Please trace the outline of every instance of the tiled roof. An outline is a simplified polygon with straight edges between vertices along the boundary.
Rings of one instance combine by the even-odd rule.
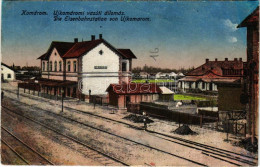
[[[53,48],[56,48],[62,58],[76,58],[81,56],[84,54],[85,54],[100,44],[103,43],[112,50],[123,57],[124,58],[128,59],[131,58],[136,58],[136,57],[132,52],[130,49],[117,49],[113,47],[113,46],[103,39],[98,39],[96,40],[79,42],[75,43],[69,42],[52,42],[52,43],[47,52],[38,58],[38,59],[47,60],[49,57]]]
[[[210,71],[208,71],[208,72],[204,74],[206,75],[198,76],[187,76],[179,80],[180,81],[182,81],[195,82],[200,80],[206,82],[226,82],[228,83],[235,82],[241,79],[241,77],[229,77],[221,76],[217,75]]]
[[[243,61],[237,60],[233,60],[235,61],[209,61],[202,65],[198,67],[186,74],[186,76],[199,76],[203,75],[209,71],[210,71],[215,74],[221,76],[223,75],[222,70],[223,69],[243,69]]]
[[[116,49],[126,57],[124,58],[135,58],[136,60],[136,57],[130,49]]]
[[[46,60],[47,58],[46,54],[47,56],[47,53],[44,53],[44,54],[37,58],[37,59]]]
[[[108,92],[111,91],[115,92],[117,94],[122,94],[120,95],[129,94],[155,94],[160,93],[162,92],[158,85],[154,84],[135,83],[132,83],[128,84],[110,84],[106,91]]]
[[[242,27],[246,27],[254,24],[258,24],[259,22],[259,6],[248,16],[237,26],[238,28]]]
[[[47,60],[49,57],[54,47],[55,48],[56,48],[58,52],[61,57],[76,43],[70,42],[63,42],[53,41],[50,46],[47,52],[38,58],[39,59]]]
[[[201,79],[200,77],[194,76],[187,76],[178,80],[181,81],[186,81],[195,82]]]
[[[101,44],[104,40],[100,39],[102,40],[87,41],[81,42],[76,43],[63,57],[64,58],[72,58],[82,56],[80,55],[84,54],[88,52],[98,45]]]
[[[48,79],[44,78],[40,78],[36,80],[38,81],[37,83],[42,85],[49,86],[53,86],[57,87],[66,86],[76,85],[79,83],[75,81],[71,81],[65,80],[67,81],[60,80]],[[29,83],[35,83],[35,79],[30,79],[25,82]]]
[[[2,62],[1,61],[1,65],[5,66],[6,67],[15,72],[16,72],[16,70]]]

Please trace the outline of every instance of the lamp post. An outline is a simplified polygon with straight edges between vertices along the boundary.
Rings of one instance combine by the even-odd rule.
[[[143,112],[143,116],[144,128],[145,132],[147,129],[147,121],[146,112]]]
[[[18,100],[19,98],[19,86],[18,84],[17,96]]]
[[[62,111],[60,112],[63,112],[63,101],[64,95],[63,97],[64,91],[62,87],[61,91],[62,101]]]

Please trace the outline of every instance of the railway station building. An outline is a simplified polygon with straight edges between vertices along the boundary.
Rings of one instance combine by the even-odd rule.
[[[84,98],[89,95],[107,95],[106,89],[111,84],[116,84],[127,83],[130,81],[132,68],[132,59],[136,59],[136,57],[130,49],[118,49],[113,46],[102,37],[102,34],[99,34],[99,38],[97,40],[93,34],[90,41],[85,41],[79,42],[76,37],[73,42],[67,42],[53,41],[45,53],[38,58],[41,62],[41,77],[34,80],[26,81],[29,83],[42,93],[45,93],[60,96],[62,91],[64,92],[65,96],[72,97]],[[20,84],[21,87],[26,85]]]

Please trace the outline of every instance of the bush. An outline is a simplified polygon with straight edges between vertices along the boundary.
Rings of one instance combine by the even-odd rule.
[[[211,101],[208,100],[206,101],[197,101],[195,102],[198,108],[199,107],[217,107],[217,101],[215,100],[209,100]]]

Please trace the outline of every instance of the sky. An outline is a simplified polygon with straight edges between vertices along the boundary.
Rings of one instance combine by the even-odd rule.
[[[4,1],[2,4],[2,26],[1,34],[2,62],[11,65],[13,64],[23,66],[27,64],[31,66],[35,65],[39,66],[41,61],[36,59],[46,52],[52,41],[60,41],[73,42],[74,38],[86,41],[91,39],[91,35],[103,34],[104,39],[117,48],[129,48],[136,55],[137,59],[133,61],[133,67],[141,66],[145,65],[166,68],[196,67],[204,63],[206,58],[222,60],[226,57],[232,59],[241,57],[246,61],[246,28],[241,28],[237,29],[236,26],[258,6],[259,1],[214,1],[207,2],[203,1],[191,2],[178,1],[166,2],[133,2],[129,1],[119,2],[100,2],[94,1],[90,2],[82,1],[71,2],[65,1],[61,2],[37,1],[26,2],[12,1]],[[109,10],[114,11],[123,11],[125,16],[134,17],[149,17],[151,21],[131,22],[112,21],[102,22],[96,22],[78,21],[70,22],[62,21],[58,22],[53,20],[53,10],[72,11],[100,11],[104,12]],[[33,11],[45,11],[48,15],[41,16],[21,15],[22,10]],[[154,60],[151,55],[158,55]],[[157,49],[158,53],[150,53]]]

